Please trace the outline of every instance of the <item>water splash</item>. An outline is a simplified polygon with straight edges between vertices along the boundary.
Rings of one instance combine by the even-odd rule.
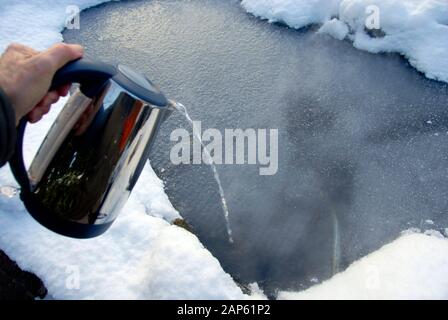
[[[226,223],[226,226],[229,242],[233,243],[232,231],[230,226],[229,213],[228,207],[223,188],[221,182],[220,177],[215,164],[214,165],[213,159],[210,154],[203,142],[199,132],[195,126],[194,122],[189,115],[187,109],[183,104],[176,102],[170,101],[173,108],[182,113],[190,124],[194,132],[196,133],[195,138],[199,141],[208,160],[208,164],[211,166],[213,173],[215,179],[217,183],[221,200],[221,205]]]

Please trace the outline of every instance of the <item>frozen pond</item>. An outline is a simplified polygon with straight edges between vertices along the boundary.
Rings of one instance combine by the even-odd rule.
[[[166,190],[173,204],[193,228],[200,240],[220,261],[224,269],[241,283],[258,282],[269,294],[278,289],[301,289],[326,279],[352,262],[397,237],[402,231],[413,227],[440,230],[448,224],[448,111],[447,86],[427,79],[413,69],[399,55],[373,55],[354,49],[350,43],[336,40],[311,30],[296,31],[282,26],[269,24],[245,13],[236,0],[168,0],[109,3],[89,10],[81,14],[81,29],[64,32],[65,40],[85,45],[89,54],[109,62],[121,62],[144,72],[161,87],[166,94],[186,105],[193,119],[202,121],[202,128],[243,128],[279,128],[279,170],[275,176],[258,176],[258,166],[218,165],[229,208],[235,244],[228,244],[218,191],[211,169],[204,165],[171,165],[168,152],[175,143],[168,141],[172,130],[179,127],[190,129],[181,114],[174,115],[165,124],[151,158],[153,167],[166,184]],[[335,221],[338,221],[339,242],[335,244]]]

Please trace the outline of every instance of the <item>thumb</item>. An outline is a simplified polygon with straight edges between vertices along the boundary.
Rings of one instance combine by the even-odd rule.
[[[83,56],[84,50],[82,46],[78,45],[66,44],[60,43],[53,46],[49,49],[39,54],[38,59],[45,65],[46,65],[51,73],[54,73],[69,62],[80,58]]]

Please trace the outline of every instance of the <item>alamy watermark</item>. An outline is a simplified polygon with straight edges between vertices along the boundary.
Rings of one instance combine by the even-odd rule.
[[[79,30],[80,28],[80,9],[78,6],[74,5],[70,5],[66,7],[66,12],[65,10],[66,16],[65,27],[70,30]]]
[[[171,162],[176,165],[183,164],[200,164],[204,163],[209,164],[225,164],[230,165],[234,164],[241,165],[259,165],[259,175],[275,175],[278,170],[278,129],[225,129],[223,134],[218,129],[210,128],[202,131],[201,121],[193,121],[193,135],[191,135],[186,129],[180,128],[173,131],[170,136],[170,140],[177,143],[171,148],[170,157]],[[200,136],[202,143],[199,140]]]
[[[365,27],[369,30],[377,30],[381,29],[381,18],[380,9],[378,6],[374,5],[369,5],[368,7],[367,5],[365,12],[366,16],[365,23]]]
[[[79,290],[80,288],[80,271],[79,266],[75,265],[71,265],[66,267],[65,272],[67,276],[66,279],[65,283],[66,289],[71,290]]]

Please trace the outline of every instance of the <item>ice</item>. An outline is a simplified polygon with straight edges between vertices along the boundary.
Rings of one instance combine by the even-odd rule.
[[[58,299],[239,299],[251,298],[242,292],[229,275],[224,272],[219,263],[202,245],[194,235],[168,222],[180,216],[168,200],[163,184],[148,164],[126,206],[117,220],[107,233],[97,238],[89,240],[76,240],[57,235],[43,228],[28,215],[18,197],[10,199],[0,196],[0,247],[22,268],[38,275],[44,282],[51,296]],[[91,0],[35,0],[31,1],[3,0],[0,5],[0,53],[12,42],[19,42],[42,50],[62,39],[61,32],[65,22],[67,5],[77,5],[82,9],[103,2]],[[26,162],[29,162],[64,101],[61,101],[43,121],[28,127],[24,150]],[[7,165],[0,170],[0,186],[16,184]]]
[[[374,53],[385,52],[396,52],[404,55],[416,69],[426,74],[428,78],[448,82],[448,59],[446,59],[448,48],[448,1],[438,0],[429,0],[425,1],[417,0],[243,0],[242,5],[248,12],[273,22],[282,22],[294,28],[300,28],[312,24],[323,24],[321,31],[329,34],[340,40],[345,31],[344,24],[350,31],[348,36],[356,48]],[[372,5],[379,9],[379,26],[384,36],[380,37],[370,36],[366,29],[367,18],[371,16],[371,11],[367,10]]]
[[[414,233],[405,235],[364,258],[354,263],[344,271],[331,279],[302,292],[279,292],[278,299],[448,299],[448,239],[437,238],[427,235]]]
[[[424,73],[429,78],[448,82],[448,1],[432,0],[423,1],[419,0],[242,0],[242,6],[249,12],[270,22],[279,22],[298,29],[313,24],[320,24],[319,34],[328,34],[339,40],[348,39],[353,43],[354,47],[374,53],[393,52],[404,55],[415,68]],[[406,230],[399,239],[355,263],[346,270],[323,283],[303,292],[295,293],[281,292],[278,297],[283,299],[346,298],[364,299],[371,298],[387,299],[406,298],[448,298],[448,240],[437,230],[426,230],[422,235],[418,229]],[[368,30],[365,25],[374,8],[379,14],[379,30]],[[368,270],[378,273],[378,284],[369,280]],[[428,119],[427,124],[431,125],[432,121]]]

